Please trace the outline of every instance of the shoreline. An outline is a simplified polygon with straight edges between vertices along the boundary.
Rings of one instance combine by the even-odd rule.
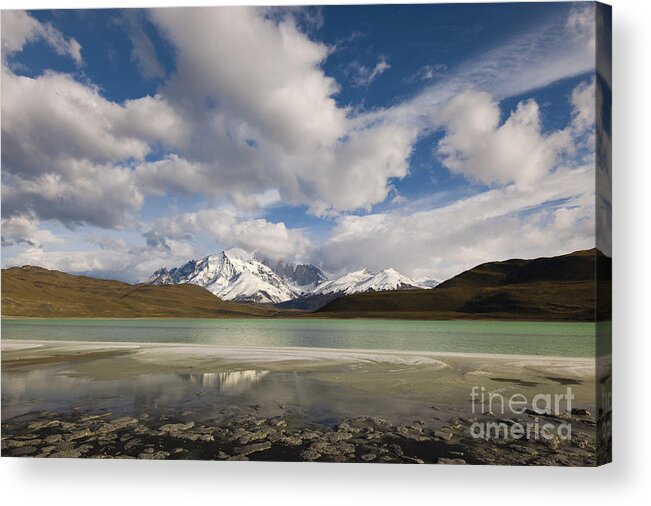
[[[255,460],[477,464],[506,464],[592,466],[597,462],[594,395],[598,361],[586,358],[289,347],[271,348],[193,344],[60,341],[2,339],[2,455],[13,456],[162,459]],[[471,408],[469,395],[475,385],[507,396],[520,392],[530,398],[539,392],[564,393],[570,388],[576,396],[572,413],[554,414],[496,412]],[[566,442],[556,435],[526,440],[478,439],[472,435],[472,425],[496,422],[510,426],[521,424],[572,424],[574,437]]]
[[[244,345],[230,346],[195,343],[103,341],[48,340],[28,339],[10,339],[2,338],[0,342],[1,351],[14,351],[20,349],[50,348],[62,346],[84,348],[121,348],[137,350],[160,348],[167,349],[177,348],[180,354],[183,350],[201,352],[212,351],[216,358],[220,358],[220,354],[235,356],[253,352],[255,357],[261,360],[265,358],[259,355],[269,354],[269,358],[285,353],[297,359],[305,359],[332,358],[336,360],[343,356],[362,358],[370,356],[384,357],[388,359],[406,356],[434,358],[438,357],[455,358],[508,360],[569,362],[582,365],[589,365],[600,359],[609,358],[610,355],[599,357],[579,357],[544,355],[530,355],[458,352],[349,348],[309,347],[267,347]]]
[[[467,316],[458,316],[455,312],[455,317],[446,316],[434,317],[425,316],[421,317],[396,315],[392,317],[390,312],[382,316],[372,317],[367,315],[355,316],[342,315],[337,313],[329,314],[299,310],[286,310],[278,309],[280,314],[259,316],[242,314],[244,315],[205,317],[162,316],[32,316],[2,315],[0,320],[119,320],[249,320],[334,320],[389,321],[404,321],[421,322],[425,321],[440,322],[465,322],[469,321],[493,323],[535,323],[558,324],[592,324],[596,325],[611,322],[611,320],[598,321],[590,320],[576,320],[526,319],[528,318],[516,319],[505,317],[498,317],[490,318],[483,314],[479,315],[468,314]],[[281,313],[284,311],[290,311],[287,313]]]
[[[268,371],[276,375],[298,374],[330,387],[344,388],[366,395],[415,399],[424,402],[466,405],[470,389],[474,387],[502,391],[518,391],[532,395],[539,392],[561,393],[571,384],[578,401],[585,403],[593,399],[595,386],[601,372],[609,370],[610,356],[601,359],[561,357],[466,353],[283,347],[227,346],[184,343],[139,343],[31,340],[8,340],[2,339],[2,375],[35,372],[84,378],[98,385],[107,380],[164,376],[169,377],[185,374],[210,376],[247,371]]]

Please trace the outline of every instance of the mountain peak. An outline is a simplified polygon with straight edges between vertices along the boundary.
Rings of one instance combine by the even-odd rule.
[[[182,266],[168,270],[164,269],[157,271],[149,280],[149,284],[194,284],[202,286],[223,300],[242,302],[277,303],[295,298],[298,294],[297,290],[288,284],[270,268],[255,259],[253,255],[240,248],[232,248],[215,255],[209,255],[198,261],[192,260]]]
[[[321,270],[312,264],[298,264],[288,263],[283,260],[274,261],[263,257],[260,261],[265,265],[272,269],[278,275],[302,291],[310,291],[314,288],[327,280],[327,278]]]
[[[405,276],[392,268],[388,268],[376,273],[364,269],[348,273],[335,280],[326,282],[317,287],[313,293],[323,295],[340,293],[344,295],[363,292],[374,291],[399,290],[409,289],[424,288],[424,287],[412,279]]]
[[[377,273],[372,272],[365,268],[348,273],[333,281],[329,281],[320,269],[310,264],[294,264],[279,260],[260,259],[240,248],[231,248],[215,255],[210,255],[200,260],[192,260],[179,267],[168,270],[164,268],[155,272],[148,282],[152,284],[196,284],[204,287],[224,300],[240,302],[277,303],[314,295],[342,295],[370,291],[401,290],[427,287],[389,267]]]

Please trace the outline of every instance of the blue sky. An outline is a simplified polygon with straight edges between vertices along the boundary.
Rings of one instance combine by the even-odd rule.
[[[2,217],[2,266],[32,264],[136,282],[163,265],[169,267],[236,245],[265,256],[315,263],[332,276],[364,267],[375,269],[393,267],[411,276],[445,278],[483,261],[563,253],[594,246],[594,4],[544,3],[536,4],[490,4],[133,10],[4,11],[2,18]]]

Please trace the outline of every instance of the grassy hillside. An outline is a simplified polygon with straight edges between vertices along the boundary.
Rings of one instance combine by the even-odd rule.
[[[593,249],[556,257],[527,260],[518,259],[482,264],[458,275],[430,290],[409,290],[365,293],[342,297],[330,302],[314,313],[276,308],[271,305],[250,305],[225,302],[201,287],[194,285],[131,285],[123,282],[98,279],[28,266],[2,270],[2,315],[30,317],[301,317],[448,319],[498,319],[566,321],[593,321],[597,304],[599,319],[610,319],[610,306],[612,261]]]
[[[272,308],[264,308],[226,302],[218,298],[202,287],[194,285],[132,285],[121,282],[74,275],[32,266],[2,269],[2,316],[45,317],[228,317],[275,316],[280,312]]]
[[[610,312],[609,308],[611,260],[592,249],[555,257],[530,260],[515,259],[502,262],[485,263],[458,275],[430,290],[420,290],[355,294],[332,301],[317,312],[324,317],[365,317],[441,319],[471,318],[570,321],[591,321],[595,319],[597,279],[599,274],[600,300],[599,316],[608,319]],[[597,271],[597,257],[600,267]]]

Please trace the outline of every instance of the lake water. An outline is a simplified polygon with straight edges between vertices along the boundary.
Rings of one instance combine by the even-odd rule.
[[[360,320],[302,319],[2,319],[2,335],[4,339],[68,340],[77,341],[183,343],[230,346],[331,348],[473,353],[583,357],[595,357],[597,325],[593,323],[464,321]]]

